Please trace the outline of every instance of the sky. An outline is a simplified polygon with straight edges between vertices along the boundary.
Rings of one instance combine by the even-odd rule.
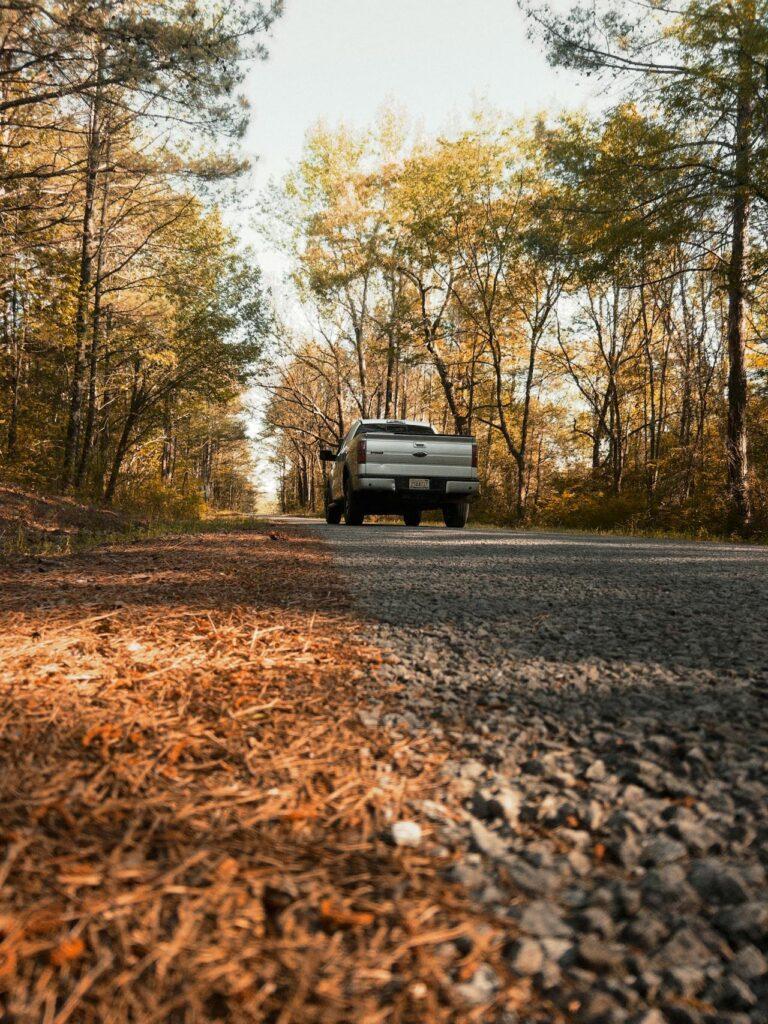
[[[244,90],[252,106],[252,119],[243,149],[255,163],[249,186],[252,198],[272,180],[281,178],[300,157],[306,132],[321,119],[333,124],[344,121],[360,127],[371,125],[384,105],[399,107],[427,134],[437,133],[463,120],[477,104],[487,104],[516,118],[540,111],[591,104],[598,91],[594,83],[549,67],[540,44],[528,40],[526,20],[515,0],[286,0],[286,13],[271,29],[268,60],[253,67]],[[274,262],[263,242],[258,245],[267,272]]]
[[[228,219],[253,247],[279,305],[287,292],[281,282],[284,262],[250,224],[259,193],[273,180],[279,180],[300,157],[306,132],[321,119],[333,125],[343,121],[362,128],[372,124],[381,108],[392,105],[403,110],[425,135],[436,134],[462,122],[477,105],[491,106],[516,118],[547,110],[571,109],[599,104],[599,86],[548,66],[541,45],[528,39],[526,20],[515,0],[286,0],[286,12],[270,32],[268,60],[252,68],[244,88],[252,107],[251,123],[244,145],[245,152],[255,163],[243,205]]]

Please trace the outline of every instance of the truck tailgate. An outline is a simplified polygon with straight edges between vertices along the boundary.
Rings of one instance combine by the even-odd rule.
[[[473,437],[438,435],[414,435],[370,432],[366,434],[367,450],[366,463],[359,468],[362,475],[424,477],[429,478],[471,479],[476,474],[472,467]]]

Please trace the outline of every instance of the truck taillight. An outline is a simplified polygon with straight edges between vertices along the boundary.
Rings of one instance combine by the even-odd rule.
[[[357,459],[358,465],[365,464],[367,461],[367,443],[365,439],[361,438],[358,443],[358,457]]]
[[[473,443],[471,447],[471,466],[476,469],[478,465],[478,447],[476,443]]]

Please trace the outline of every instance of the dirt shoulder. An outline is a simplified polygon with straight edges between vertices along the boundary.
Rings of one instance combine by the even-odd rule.
[[[460,888],[443,881],[449,855],[431,840],[429,822],[416,812],[435,791],[444,753],[425,737],[394,741],[365,715],[370,705],[386,708],[393,695],[374,674],[381,655],[361,642],[361,630],[324,548],[295,530],[256,531],[169,537],[122,544],[65,558],[18,558],[0,573],[0,839],[0,1006],[12,1021],[204,1021],[355,1022],[492,1020],[527,997],[525,988],[502,984],[501,927],[472,909]],[[388,834],[392,822],[419,817],[423,839],[413,848],[394,846]],[[497,979],[484,994],[483,971]]]
[[[59,496],[45,496],[16,487],[0,486],[0,552],[41,546],[45,544],[60,545],[70,538],[120,532],[127,529],[130,524],[115,512],[82,504],[71,498]]]

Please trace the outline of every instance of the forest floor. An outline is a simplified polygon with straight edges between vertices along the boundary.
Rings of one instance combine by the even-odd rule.
[[[379,652],[368,645],[326,548],[296,531],[262,525],[253,530],[146,538],[61,557],[6,557],[0,575],[0,999],[3,1019],[20,1024],[79,1022],[387,1022],[508,1020],[530,998],[530,982],[512,979],[501,956],[503,929],[491,914],[470,901],[463,886],[447,880],[453,854],[437,844],[424,813],[416,837],[397,826],[428,806],[450,749],[427,734],[408,738],[371,724],[367,708],[396,706],[398,687],[378,681]],[[497,981],[485,992],[482,979],[489,970]]]
[[[36,549],[43,547],[61,548],[73,539],[101,534],[117,533],[127,529],[129,525],[125,518],[114,512],[89,506],[67,497],[41,495],[20,487],[10,486],[0,486],[0,552]]]

